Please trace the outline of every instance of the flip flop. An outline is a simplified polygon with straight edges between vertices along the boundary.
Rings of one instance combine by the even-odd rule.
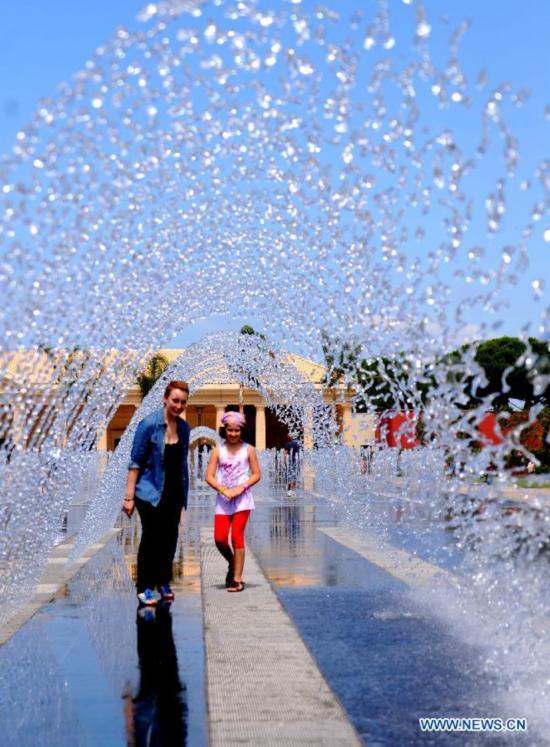
[[[245,587],[245,582],[241,581],[233,581],[232,585],[227,588],[228,593],[229,592],[240,592],[244,591]]]

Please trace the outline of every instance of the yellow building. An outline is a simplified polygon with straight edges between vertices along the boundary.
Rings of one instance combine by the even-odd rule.
[[[73,426],[80,430],[80,416],[88,414],[84,407],[103,407],[103,401],[94,404],[91,397],[75,403],[68,418],[64,412],[68,384],[80,374],[91,356],[101,362],[99,369],[114,371],[125,369],[130,372],[140,358],[138,351],[75,351],[70,354],[63,350],[28,350],[9,355],[9,365],[3,365],[4,375],[0,383],[0,443],[17,444],[25,448],[39,448],[48,441],[57,421],[63,420],[62,427],[57,427],[56,445],[64,447]],[[259,449],[280,448],[285,444],[288,430],[258,390],[241,386],[237,381],[226,383],[204,383],[192,393],[185,416],[192,429],[202,427],[217,433],[225,410],[242,407],[247,419],[246,439]],[[296,369],[299,379],[319,392],[319,400],[330,408],[344,443],[355,446],[374,440],[374,428],[368,417],[352,414],[352,393],[341,386],[329,388],[324,384],[325,372],[324,366],[294,354],[288,354],[288,363]],[[143,399],[137,382],[126,393],[98,443],[99,450],[113,451]],[[311,424],[304,423],[302,432],[298,434],[307,449],[313,446]],[[184,351],[176,349],[165,349],[158,352],[171,364],[176,361]],[[91,365],[86,374],[85,386],[93,392],[95,377],[103,375]],[[89,438],[95,441],[95,434],[90,431]],[[93,424],[94,416],[87,420]]]
[[[242,387],[236,381],[232,383],[204,384],[191,394],[185,416],[192,430],[201,426],[217,433],[225,410],[243,407],[247,422],[247,440],[259,450],[270,448],[282,448],[286,441],[288,430],[269,406],[258,390]],[[356,446],[374,437],[374,429],[352,414],[351,393],[342,387],[328,388],[324,383],[325,371],[324,366],[294,354],[288,354],[289,361],[298,371],[304,380],[316,388],[326,405],[331,407],[340,433],[345,443]],[[140,389],[136,383],[127,393],[111,421],[98,447],[113,451],[141,402]],[[164,349],[158,352],[172,364],[184,351],[175,349]],[[301,435],[305,448],[313,447],[313,440],[306,427]]]

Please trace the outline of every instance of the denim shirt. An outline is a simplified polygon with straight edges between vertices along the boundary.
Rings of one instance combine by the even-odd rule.
[[[159,504],[163,492],[165,475],[164,466],[164,454],[166,427],[163,407],[140,421],[135,432],[128,469],[140,469],[135,491],[135,496],[156,506]],[[187,504],[189,480],[187,463],[190,428],[186,421],[177,417],[177,426],[178,436],[183,448],[182,470],[183,500],[185,509]]]

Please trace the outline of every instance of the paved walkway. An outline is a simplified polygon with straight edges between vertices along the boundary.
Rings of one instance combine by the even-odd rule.
[[[359,745],[360,741],[343,710],[321,674],[315,662],[261,570],[252,553],[248,552],[246,562],[247,589],[242,594],[227,593],[223,583],[228,566],[215,548],[211,530],[204,528],[201,532],[202,589],[210,736],[213,747],[231,746],[239,744],[260,745],[316,745],[330,747]]]

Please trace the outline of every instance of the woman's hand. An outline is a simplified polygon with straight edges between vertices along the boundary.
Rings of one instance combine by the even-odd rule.
[[[135,508],[135,494],[136,486],[139,474],[139,469],[135,468],[130,468],[128,472],[124,501],[123,502],[122,511],[130,518]]]
[[[135,508],[135,500],[133,496],[125,496],[123,503],[122,510],[128,517],[131,517]]]

